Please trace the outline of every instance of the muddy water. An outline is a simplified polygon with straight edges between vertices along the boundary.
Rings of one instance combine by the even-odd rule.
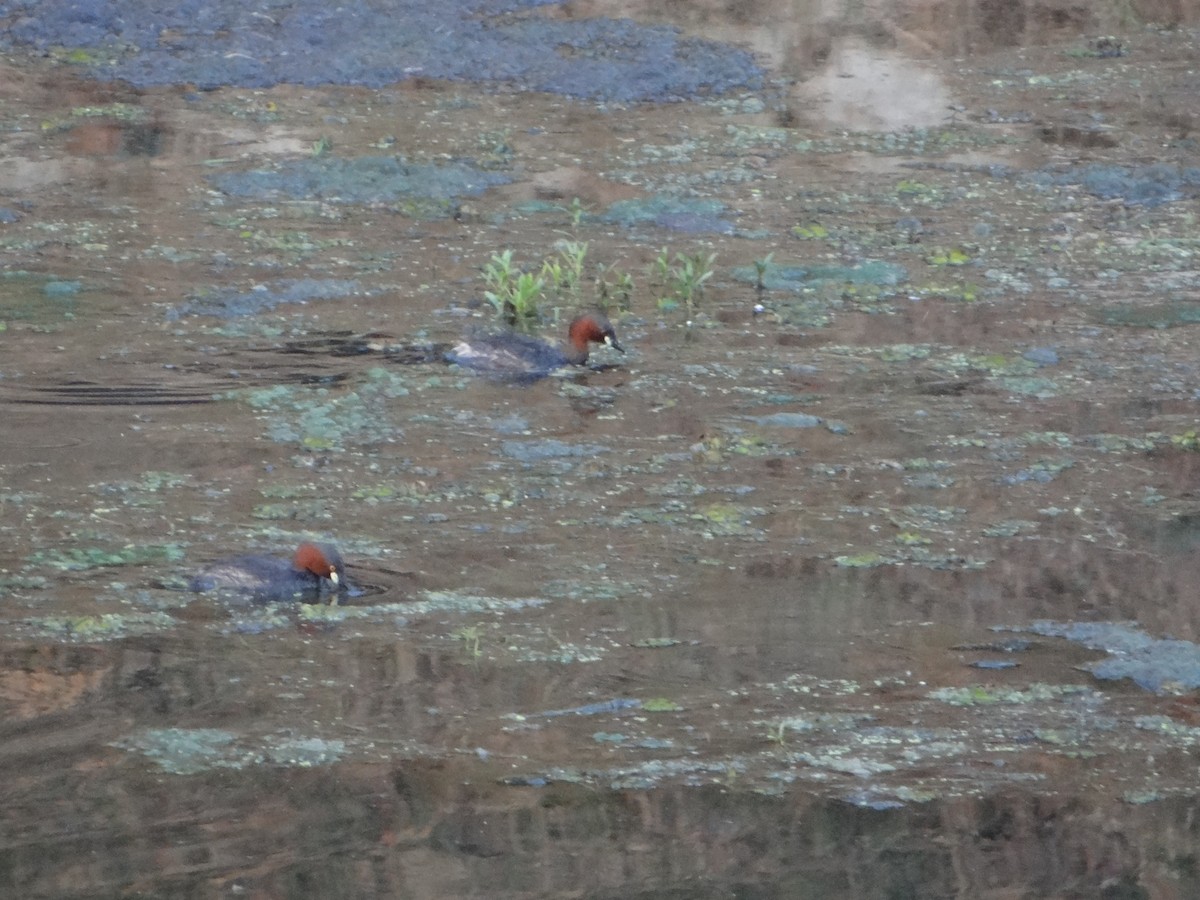
[[[65,63],[10,53],[0,77],[0,245],[3,249],[0,486],[0,705],[0,885],[15,896],[344,897],[386,896],[1195,897],[1197,613],[1195,271],[1194,33],[1167,8],[1072,10],[973,3],[959,20],[932,4],[833,11],[796,3],[713,8],[579,2],[538,13],[568,21],[614,13],[752,47],[769,73],[763,90],[673,104],[609,105],[416,78],[388,88],[138,89],[84,78]],[[607,302],[627,354],[597,353],[596,368],[522,387],[477,378],[439,362],[436,351],[488,317],[481,268],[504,249],[529,270],[557,257],[562,241],[587,242],[585,279],[541,298],[547,334],[575,308]],[[182,590],[196,565],[246,549],[279,554],[310,537],[337,541],[363,594],[336,608],[245,608]],[[504,183],[445,196],[391,191],[337,164],[398,154],[433,179],[458,164]],[[712,255],[713,277],[686,303],[679,257]],[[292,165],[306,165],[304,190],[241,190]]]

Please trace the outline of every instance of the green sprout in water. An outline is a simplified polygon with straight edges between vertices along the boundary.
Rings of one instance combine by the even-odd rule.
[[[513,325],[534,319],[538,316],[537,302],[542,294],[545,284],[544,275],[522,272],[513,265],[513,254],[511,249],[494,255],[483,270],[484,279],[489,289],[483,293],[498,315]]]
[[[482,628],[477,625],[464,626],[454,633],[453,637],[463,642],[464,652],[472,659],[478,659],[482,654],[481,648]]]
[[[558,243],[557,247],[568,282],[568,287],[573,293],[577,293],[583,277],[584,266],[589,246],[587,242],[566,241]]]
[[[671,272],[669,252],[667,247],[663,247],[654,261],[652,265],[653,280],[657,284],[665,287],[669,281]]]
[[[311,154],[313,158],[318,158],[323,157],[329,154],[333,147],[333,141],[327,136],[323,135],[311,144]]]
[[[782,748],[786,747],[787,737],[787,725],[781,720],[776,726],[769,728],[766,737],[768,741]]]
[[[705,255],[698,252],[690,255],[676,254],[675,263],[670,270],[670,274],[675,296],[683,302],[690,316],[694,313],[695,305],[702,296],[704,284],[714,275],[715,254]]]
[[[613,266],[597,265],[596,285],[598,304],[603,312],[609,313],[614,309],[623,312],[628,311],[631,307],[631,301],[634,288],[633,276],[628,272],[616,271]]]
[[[578,229],[586,212],[579,197],[573,197],[569,211],[571,215],[571,226],[574,231]]]
[[[540,274],[547,288],[554,290],[558,295],[577,304],[579,298],[588,246],[587,242],[581,242],[561,240],[556,243],[557,257],[548,259],[543,262]]]
[[[756,274],[756,283],[755,288],[758,295],[764,294],[766,288],[764,280],[767,271],[772,263],[774,253],[772,252],[762,259],[757,259],[753,261]]]

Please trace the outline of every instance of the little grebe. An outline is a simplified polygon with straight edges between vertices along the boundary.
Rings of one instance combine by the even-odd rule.
[[[300,545],[291,559],[257,555],[245,555],[217,561],[206,566],[191,579],[188,587],[196,592],[220,591],[264,603],[297,600],[311,604],[327,597],[334,603],[339,594],[348,591],[344,562],[333,544],[307,542]]]
[[[537,379],[565,366],[586,364],[591,343],[604,344],[623,353],[613,327],[606,317],[596,311],[578,316],[568,325],[568,347],[563,349],[535,337],[512,332],[478,335],[459,343],[446,354],[449,361],[481,373],[501,378],[523,380]]]

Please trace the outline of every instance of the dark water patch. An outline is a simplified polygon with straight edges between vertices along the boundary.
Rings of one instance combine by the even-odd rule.
[[[216,174],[208,179],[221,191],[235,197],[265,200],[282,198],[313,199],[350,203],[379,203],[411,200],[418,201],[411,211],[423,218],[438,218],[453,215],[453,198],[478,195],[495,186],[509,183],[510,178],[502,174],[483,170],[468,162],[428,163],[411,163],[394,156],[345,159],[333,157],[287,161],[274,170],[257,170]]]
[[[228,319],[254,315],[271,310],[281,305],[295,303],[302,304],[315,301],[340,299],[362,293],[362,287],[358,281],[337,279],[298,279],[257,285],[249,291],[220,291],[208,296],[197,297],[169,310],[166,316],[170,322],[187,316],[200,315]]]
[[[1200,167],[1187,167],[1164,163],[1149,165],[1120,165],[1100,164],[1078,165],[1049,169],[1026,176],[1036,185],[1043,187],[1065,187],[1078,186],[1088,193],[1103,200],[1122,200],[1126,205],[1152,207],[1200,196]]]
[[[1052,367],[1060,364],[1060,354],[1055,348],[1049,347],[1035,347],[1023,352],[1022,357],[1028,361],[1033,363],[1039,367]]]
[[[630,698],[616,698],[611,700],[571,708],[551,710],[530,714],[529,717],[552,718],[567,716],[589,716],[607,714],[642,708],[642,701]]]
[[[49,4],[28,0],[0,3],[0,17],[9,20],[2,37],[5,47],[72,48],[71,60],[96,77],[122,79],[140,87],[192,83],[203,89],[227,85],[266,87],[282,83],[386,86],[416,75],[432,78],[501,83],[574,96],[621,101],[677,99],[760,85],[761,72],[748,52],[714,42],[683,37],[673,28],[598,17],[566,21],[519,13],[543,2],[504,3],[456,0],[433,4],[409,0],[384,5],[356,0],[335,7],[315,0],[299,0],[261,10],[233,0],[200,0],[167,6],[148,0],[128,0],[122,3]]]
[[[1172,302],[1143,304],[1125,303],[1106,306],[1095,313],[1096,317],[1105,324],[1160,329],[1170,328],[1182,325],[1200,324],[1200,303],[1184,300],[1177,300]]]
[[[193,387],[164,385],[160,383],[112,384],[100,384],[88,381],[67,381],[60,383],[38,385],[21,382],[7,382],[0,390],[0,401],[20,404],[58,406],[171,406],[210,403],[216,386],[202,385]]]
[[[158,157],[165,151],[170,132],[160,125],[149,123],[121,121],[89,121],[72,126],[67,136],[66,149],[71,155],[87,157]]]
[[[554,439],[525,441],[504,441],[501,446],[501,453],[505,456],[527,464],[550,460],[572,458],[589,458],[601,453],[607,452],[608,448],[601,445],[591,444],[573,444]]]
[[[747,418],[762,426],[800,429],[816,427],[824,423],[820,417],[802,413],[781,412],[768,415]]]
[[[386,358],[388,362],[403,365],[414,365],[446,362],[446,354],[452,345],[448,343],[401,341],[393,335],[381,332],[372,332],[363,334],[347,331],[327,331],[323,332],[311,332],[305,337],[286,340],[278,347],[263,351],[302,356],[354,357],[376,354]]]
[[[968,663],[969,667],[985,670],[999,670],[1010,669],[1018,667],[1020,663],[1010,660],[979,660]]]
[[[1130,624],[1116,623],[1078,623],[1042,621],[1034,623],[1029,628],[1033,633],[1064,638],[1091,648],[1105,651],[1110,657],[1084,666],[1098,678],[1108,680],[1130,679],[1140,687],[1158,693],[1173,693],[1200,687],[1200,645],[1184,640],[1156,639]]]

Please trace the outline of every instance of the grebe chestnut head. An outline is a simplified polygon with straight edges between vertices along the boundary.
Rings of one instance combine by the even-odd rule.
[[[505,379],[530,380],[540,378],[564,366],[587,364],[591,344],[605,344],[623,353],[624,349],[618,341],[613,327],[607,318],[599,312],[589,312],[576,317],[568,326],[567,347],[562,349],[535,337],[511,332],[477,335],[460,342],[447,355],[449,361],[473,370]]]
[[[217,561],[208,565],[190,580],[189,589],[200,592],[217,591],[257,602],[282,602],[292,600],[312,603],[329,596],[334,603],[338,594],[347,591],[349,586],[345,576],[345,564],[333,544],[305,542],[299,546],[291,560],[261,555],[246,555]]]
[[[575,318],[568,326],[568,340],[575,353],[570,362],[581,365],[587,361],[591,343],[603,343],[624,354],[624,348],[619,344],[613,326],[605,316],[597,312],[589,312]]]

